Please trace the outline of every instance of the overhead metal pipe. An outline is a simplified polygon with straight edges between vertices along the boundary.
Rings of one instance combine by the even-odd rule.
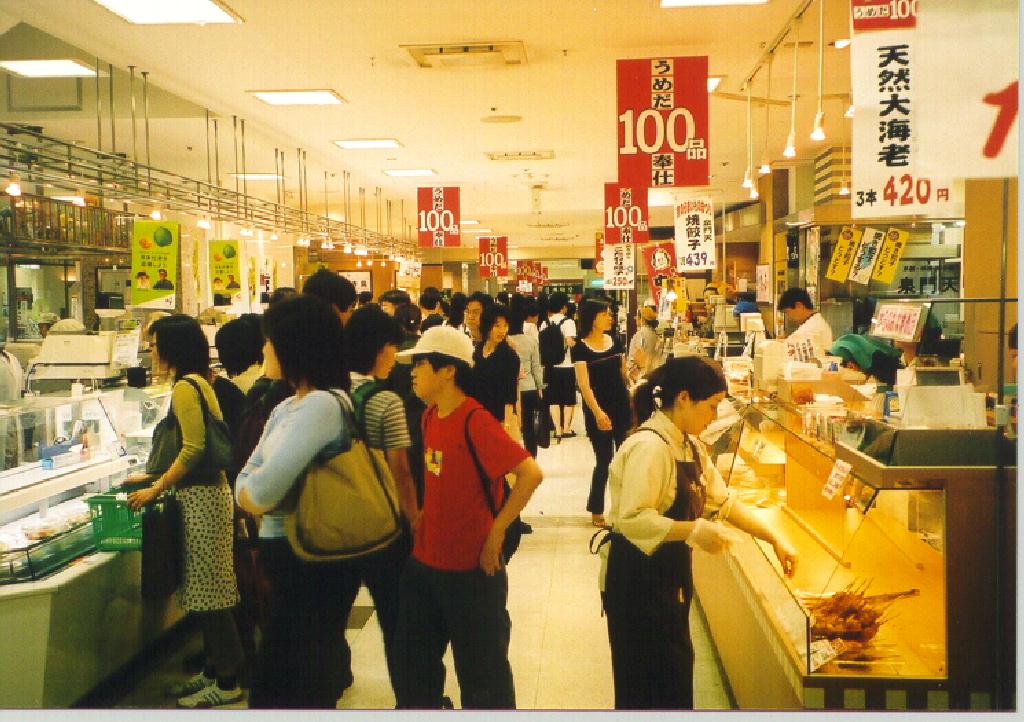
[[[116,153],[116,136],[115,113],[114,84],[114,74],[113,65],[108,62],[108,81],[109,101],[111,136],[111,153]]]
[[[221,186],[221,182],[219,158],[219,121],[217,118],[213,118],[214,140],[214,165],[216,184],[219,189]]]
[[[150,112],[148,88],[148,71],[140,71],[143,78],[143,99],[144,121],[145,149],[146,155],[147,177],[147,187],[151,186],[152,178],[151,150],[150,141]]]
[[[132,141],[132,156],[133,162],[137,165],[138,160],[137,149],[137,130],[136,107],[136,101],[134,93],[135,77],[135,66],[130,64],[129,70],[130,109],[131,115]],[[209,124],[209,112],[207,109],[207,125]],[[209,128],[207,127],[207,137],[209,133]],[[208,152],[209,150],[209,140],[208,142]]]
[[[208,108],[205,111],[205,125],[206,147],[207,179],[208,184],[212,184],[212,168],[211,153],[210,130],[210,112]]]
[[[100,62],[98,57],[95,58],[95,71],[96,75],[95,80],[96,106],[97,145],[97,150],[102,151],[102,119],[101,115],[102,109],[100,74]]]
[[[242,181],[243,199],[244,207],[243,205],[244,216],[247,223],[249,219],[248,206],[247,177],[246,150],[245,127],[245,119],[240,119],[241,147],[241,165]]]

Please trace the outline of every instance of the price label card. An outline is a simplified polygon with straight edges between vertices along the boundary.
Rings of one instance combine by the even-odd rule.
[[[831,501],[843,486],[850,474],[852,467],[848,462],[841,460],[837,460],[834,465],[830,474],[822,490],[822,495],[827,499]]]
[[[129,368],[138,366],[139,360],[139,346],[141,333],[141,329],[137,328],[135,330],[124,333],[120,332],[115,335],[115,343],[113,365],[124,368]]]
[[[838,657],[846,647],[841,639],[832,640],[824,639],[819,639],[811,642],[810,649],[810,666],[812,671],[816,671]]]
[[[677,265],[680,272],[687,272],[714,269],[716,265],[716,254],[712,203],[710,197],[685,200],[675,206],[675,244]]]

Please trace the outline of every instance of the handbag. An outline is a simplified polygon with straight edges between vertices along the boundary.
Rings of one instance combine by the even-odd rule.
[[[142,521],[141,596],[146,599],[163,599],[176,590],[181,584],[183,573],[183,535],[180,503],[173,494],[164,494],[146,508]]]
[[[229,468],[233,460],[234,452],[231,435],[225,422],[212,414],[200,385],[193,379],[184,376],[183,380],[196,388],[203,414],[205,433],[205,449],[202,461],[191,471],[195,474],[207,476]],[[166,472],[174,462],[181,450],[183,442],[179,423],[172,407],[166,416],[154,427],[152,448],[146,466],[147,474],[159,476]]]
[[[484,494],[493,517],[498,517],[499,510],[493,497],[491,480],[477,453],[476,449],[469,432],[469,424],[472,417],[479,409],[475,409],[467,415],[464,431],[465,440],[482,484]],[[506,565],[520,546],[522,532],[522,525],[521,518],[518,514],[506,530],[502,550],[502,556]],[[504,491],[504,498],[506,502],[511,492],[507,479],[503,479]]]
[[[298,558],[307,561],[338,561],[359,558],[385,548],[401,537],[403,532],[395,484],[382,452],[367,445],[365,435],[353,418],[354,412],[337,393],[331,391],[352,431],[352,442],[349,449],[326,460],[315,459],[305,471],[294,507],[285,517],[286,535],[292,550]]]

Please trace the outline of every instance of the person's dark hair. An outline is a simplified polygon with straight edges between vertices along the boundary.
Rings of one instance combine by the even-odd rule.
[[[418,304],[422,309],[430,311],[436,311],[438,305],[441,300],[441,293],[437,288],[432,286],[424,288],[419,297]]]
[[[388,343],[399,347],[404,339],[403,331],[398,320],[385,312],[376,305],[362,307],[355,311],[345,327],[345,350],[349,370],[366,375],[372,371],[379,353]]]
[[[577,323],[578,337],[581,339],[588,335],[592,331],[594,322],[597,315],[606,310],[610,310],[609,304],[603,300],[592,298],[586,298],[581,301],[579,308],[579,317]]]
[[[481,337],[486,342],[491,330],[499,318],[504,318],[507,324],[511,325],[511,315],[509,309],[500,303],[494,303],[485,307],[481,317],[480,329]]]
[[[372,292],[368,291],[363,291],[358,293],[357,298],[357,305],[360,307],[368,305],[373,303],[373,296]]]
[[[756,302],[756,293],[751,291],[737,292],[737,301]]]
[[[814,306],[808,293],[804,288],[787,288],[780,297],[777,306],[778,310],[792,309],[796,307],[796,303],[802,303],[808,310],[813,310]]]
[[[197,374],[206,379],[211,378],[209,343],[198,321],[193,317],[183,314],[176,314],[158,318],[150,327],[149,334],[154,340],[160,359],[174,371],[174,380],[178,381],[187,374]]]
[[[465,308],[468,301],[467,296],[461,292],[457,292],[452,295],[449,311],[448,318],[449,325],[456,328],[463,325]]]
[[[410,303],[403,303],[397,305],[395,310],[394,317],[399,324],[403,332],[408,335],[415,335],[418,333],[422,319],[422,314],[418,306],[413,305]]]
[[[1008,333],[1008,348],[1012,350],[1018,350],[1018,324],[1014,324],[1011,328]]]
[[[414,354],[413,361],[414,365],[422,359],[427,361],[435,372],[447,366],[453,366],[456,370],[454,381],[457,387],[465,394],[472,395],[474,384],[474,372],[472,367],[465,362],[440,353]]]
[[[509,329],[509,336],[524,334],[524,325],[527,315],[523,308],[511,309],[508,317]]]
[[[507,307],[510,301],[510,294],[506,291],[502,291],[497,294],[495,299],[497,303]]]
[[[450,303],[443,298],[439,299],[439,305],[441,313],[446,317],[450,314]]]
[[[262,347],[264,342],[262,333],[258,324],[247,318],[240,318],[229,321],[216,331],[215,338],[215,344],[218,350],[219,359],[224,368],[230,376],[235,376],[243,372],[252,365],[262,363],[263,359]]]
[[[398,306],[411,303],[411,297],[407,292],[399,289],[392,289],[383,293],[379,298],[379,302],[382,303],[387,302]]]
[[[547,309],[549,313],[557,313],[569,305],[569,299],[567,294],[563,292],[555,292],[548,298]]]
[[[571,319],[575,319],[577,312],[577,305],[573,302],[569,302],[566,307],[565,317]]]
[[[686,391],[693,402],[705,400],[719,393],[726,392],[728,387],[722,368],[717,362],[705,357],[693,356],[670,359],[646,376],[646,380],[635,389],[633,397],[634,409],[638,425],[651,417],[657,408],[669,409],[681,392]]]
[[[342,325],[334,306],[318,296],[302,294],[284,300],[270,307],[263,316],[263,333],[271,343],[286,381],[293,387],[304,381],[316,389],[340,388],[347,391],[350,385],[349,374],[346,369]]]
[[[270,294],[268,305],[274,305],[281,301],[294,296],[298,293],[294,287],[278,287]]]
[[[303,287],[303,294],[316,296],[332,305],[340,312],[347,312],[356,301],[357,294],[354,286],[347,278],[327,269],[320,269],[307,279]]]
[[[431,314],[424,319],[420,325],[420,332],[421,334],[425,332],[430,328],[437,326],[442,326],[445,322],[443,317],[438,314]]]
[[[484,311],[495,302],[489,294],[481,291],[478,291],[471,294],[467,299],[467,304],[474,302],[480,303]]]

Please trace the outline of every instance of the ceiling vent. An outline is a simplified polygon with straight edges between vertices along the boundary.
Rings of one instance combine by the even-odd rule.
[[[525,46],[521,41],[489,41],[451,44],[399,45],[403,49],[407,50],[417,64],[424,68],[494,67],[516,65],[525,65],[527,61]]]
[[[555,155],[553,150],[540,150],[536,151],[489,152],[485,153],[490,160],[497,161],[517,161],[548,160],[553,159]]]

